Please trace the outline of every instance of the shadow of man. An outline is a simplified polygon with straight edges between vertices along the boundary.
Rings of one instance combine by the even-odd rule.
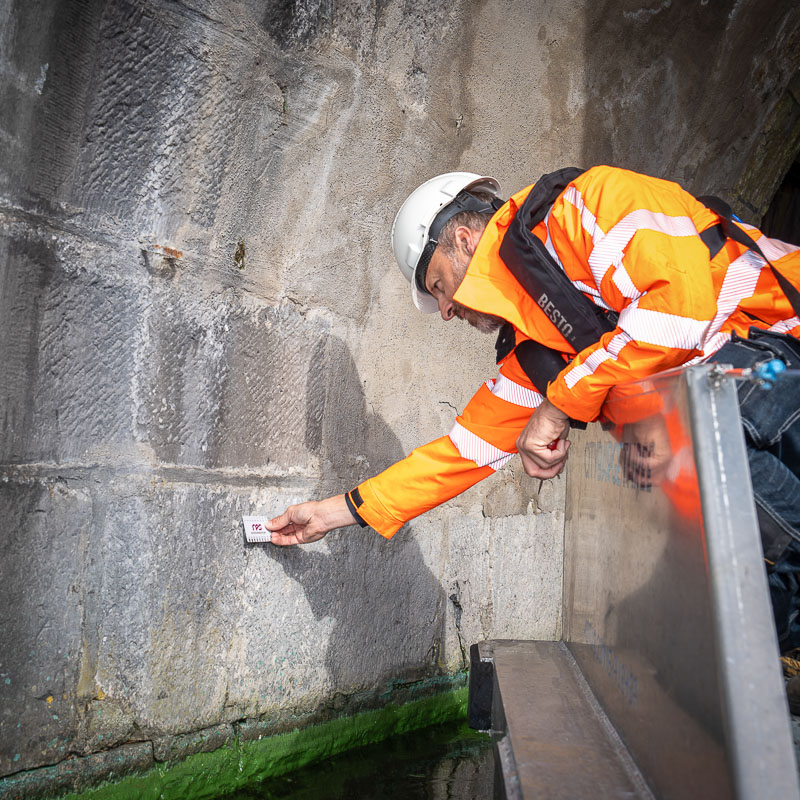
[[[415,539],[404,528],[389,542],[372,530],[353,526],[326,537],[327,552],[304,547],[274,548],[271,555],[289,577],[302,586],[316,620],[334,620],[325,657],[335,703],[344,706],[352,696],[356,708],[399,686],[444,672],[440,653],[444,636],[447,598],[437,576],[430,570]],[[320,457],[321,474],[317,490],[322,497],[344,492],[403,457],[401,444],[380,416],[367,411],[362,384],[348,347],[334,336],[317,345],[307,383],[306,446]]]

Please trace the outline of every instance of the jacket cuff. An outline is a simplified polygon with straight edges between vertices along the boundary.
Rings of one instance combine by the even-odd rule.
[[[370,478],[357,487],[358,495],[363,501],[357,507],[358,517],[385,538],[390,538],[405,524],[405,520],[395,520],[388,512],[380,501],[370,485]]]
[[[577,396],[575,391],[567,388],[562,378],[558,377],[548,385],[546,396],[549,402],[573,420],[586,423],[595,421],[599,416],[606,395],[599,396],[596,393],[588,397]]]
[[[363,502],[358,487],[345,494],[345,499],[348,509],[360,527],[365,528],[367,524],[356,509],[363,504]]]

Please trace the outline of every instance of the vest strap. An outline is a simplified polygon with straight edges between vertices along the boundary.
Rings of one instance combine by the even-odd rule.
[[[617,317],[597,306],[575,287],[538,237],[531,230],[544,219],[553,203],[569,184],[584,171],[576,168],[565,168],[544,176],[536,182],[512,221],[500,245],[499,256],[520,284],[534,300],[570,345],[578,352],[597,342],[603,334],[614,330]]]
[[[795,313],[800,317],[800,292],[769,260],[758,245],[747,232],[735,223],[733,212],[729,204],[720,198],[713,196],[701,196],[696,199],[720,217],[720,223],[701,233],[700,237],[708,247],[712,259],[721,250],[725,240],[729,238],[755,252],[765,261],[772,271],[781,289],[789,301]]]

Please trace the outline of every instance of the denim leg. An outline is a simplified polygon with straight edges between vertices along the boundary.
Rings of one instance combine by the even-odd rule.
[[[737,388],[754,496],[767,566],[768,584],[781,653],[800,646],[800,381],[794,376],[783,376],[770,390],[751,382],[741,381]],[[745,340],[735,337],[711,359],[719,363],[728,363],[738,368],[750,367],[768,359],[778,357],[791,369],[800,369],[800,342],[787,336],[751,329],[749,339]]]
[[[782,532],[785,546],[789,535],[800,541],[800,380],[794,376],[783,376],[776,381],[775,386],[768,390],[754,382],[741,381],[737,388],[742,421],[745,434],[754,493],[759,513],[759,522],[777,527]],[[750,338],[746,340],[735,337],[714,356],[713,361],[730,364],[738,368],[751,367],[770,358],[781,358],[790,369],[800,369],[800,342],[792,337],[751,329]]]
[[[779,643],[779,648],[782,653],[800,647],[800,545],[793,540],[778,561],[767,569],[770,595]]]
[[[774,561],[789,542],[800,537],[800,480],[773,452],[748,447],[747,452],[754,497],[756,504],[765,557]]]
[[[785,375],[777,380],[773,388],[767,389],[754,383],[742,382],[738,388],[743,425],[753,446],[759,449],[769,449],[796,475],[800,475],[800,381],[795,375]],[[733,341],[718,352],[714,360],[721,361],[728,348],[736,348],[748,363],[743,366],[751,366],[772,357],[780,358],[790,370],[800,370],[800,341],[788,336],[751,329],[751,339]]]

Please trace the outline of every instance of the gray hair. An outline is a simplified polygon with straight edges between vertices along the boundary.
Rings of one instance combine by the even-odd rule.
[[[444,226],[438,236],[439,246],[452,253],[455,248],[455,230],[462,225],[476,232],[482,233],[495,211],[480,212],[474,211],[461,211],[453,216]],[[494,194],[484,191],[470,191],[470,193],[479,199],[489,203],[496,198]]]

